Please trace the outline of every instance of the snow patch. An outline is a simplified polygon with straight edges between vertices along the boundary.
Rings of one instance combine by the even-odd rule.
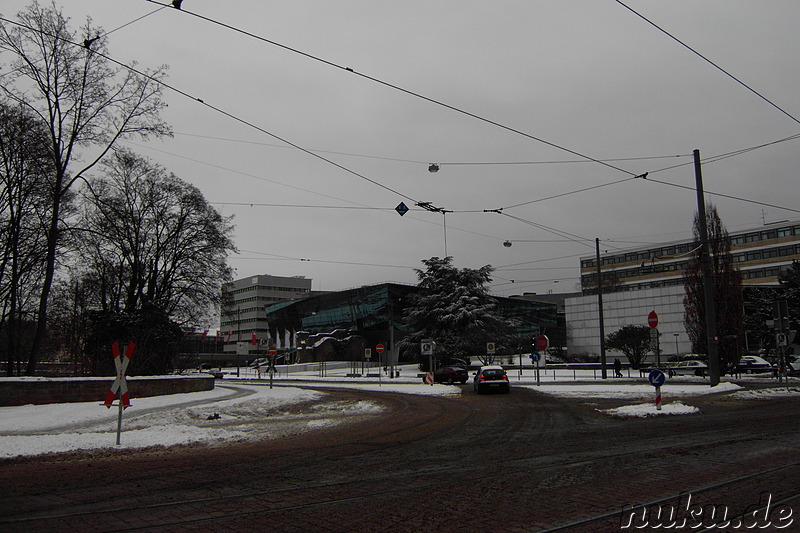
[[[697,414],[701,411],[696,407],[685,405],[680,402],[674,402],[663,405],[659,411],[653,403],[647,404],[629,405],[611,409],[601,410],[597,410],[603,413],[618,418],[644,417],[648,417],[666,415],[676,415]]]

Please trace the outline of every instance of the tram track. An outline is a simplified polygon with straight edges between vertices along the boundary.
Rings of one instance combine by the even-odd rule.
[[[457,399],[318,389],[347,397],[370,398],[390,406],[383,423],[370,422],[328,432],[328,437],[312,443],[266,443],[239,447],[244,453],[255,453],[261,462],[274,453],[275,467],[283,476],[266,488],[258,482],[270,470],[259,466],[248,475],[230,470],[199,483],[190,483],[191,463],[163,475],[177,480],[146,485],[135,496],[122,501],[111,480],[101,483],[82,501],[51,508],[29,508],[0,518],[0,529],[11,531],[45,531],[54,524],[80,524],[88,521],[104,525],[88,530],[107,531],[131,531],[172,528],[210,530],[251,523],[284,523],[289,515],[318,516],[341,516],[355,509],[372,509],[399,501],[419,502],[424,496],[457,493],[465,483],[501,490],[513,484],[533,494],[579,487],[619,467],[636,469],[627,461],[633,453],[644,471],[672,460],[677,470],[690,471],[699,459],[757,449],[766,441],[791,447],[796,429],[793,425],[782,430],[772,423],[756,431],[734,431],[698,425],[681,440],[669,435],[641,437],[641,423],[612,423],[612,428],[629,429],[635,442],[628,446],[609,438],[608,444],[576,454],[574,449],[608,423],[602,419],[570,406],[566,415],[561,413],[564,403],[517,391],[508,396],[479,398],[470,395]],[[800,465],[796,464],[758,469],[742,462],[747,471],[734,477],[723,460],[716,483],[687,482],[681,488],[703,494],[741,483],[754,483]],[[599,513],[587,513],[580,521],[554,520],[522,530],[543,531],[605,531],[609,522],[620,518],[619,500]],[[466,474],[463,462],[447,460],[449,448],[462,454],[461,432],[474,439],[475,449],[466,460],[474,463],[483,450],[497,450],[506,442],[509,452],[470,466]],[[552,441],[545,448],[524,450],[525,435],[539,435]],[[645,506],[663,505],[678,492],[666,487],[661,495],[651,495]],[[397,524],[416,524],[400,510],[394,519]],[[438,461],[424,461],[416,452],[438,456]],[[358,529],[373,531],[361,521]],[[105,498],[91,498],[106,493]]]
[[[362,475],[358,479],[325,483],[307,483],[302,487],[262,490],[238,490],[223,495],[194,498],[137,506],[136,511],[171,510],[170,515],[180,514],[181,507],[206,506],[210,509],[225,508],[227,502],[260,501],[296,501],[296,496],[311,493],[325,495],[340,493],[352,494],[359,486],[370,486],[371,490],[362,494],[338,498],[329,496],[308,503],[279,505],[248,512],[237,511],[229,516],[216,512],[211,516],[194,519],[191,523],[215,522],[234,517],[238,520],[249,514],[261,516],[298,510],[379,499],[409,491],[409,485],[415,490],[428,491],[444,488],[453,484],[452,476],[464,469],[458,465],[433,466],[426,465],[416,470]],[[482,466],[483,473],[473,472],[472,479],[477,482],[489,482],[512,470],[522,471],[546,477],[549,473],[584,467],[630,456],[628,450],[616,450],[611,453],[589,453],[576,460],[566,456],[551,455],[544,459],[540,455],[494,460]],[[33,524],[38,521],[53,522],[103,513],[117,516],[130,510],[130,502],[101,509],[102,503],[94,502],[90,509],[78,512],[52,513],[18,517],[13,520],[0,519],[0,524],[13,525]],[[686,453],[693,446],[683,443],[667,447],[661,439],[654,439],[649,443],[650,451],[639,454],[639,460]],[[764,439],[767,434],[754,434],[747,437],[727,437],[712,439],[706,434],[699,439],[706,448],[715,448]],[[576,527],[620,515],[618,510],[564,526]],[[417,423],[417,428],[432,423],[446,414],[443,408]],[[431,436],[425,436],[393,443],[392,446],[409,445]],[[472,408],[457,423],[464,423],[474,418],[476,411]],[[381,434],[379,440],[388,436],[396,436],[399,432],[413,428],[391,430]],[[517,424],[508,428],[511,433],[525,423],[525,417],[517,417]],[[395,487],[398,481],[404,481],[401,488],[390,488],[375,491],[376,485]],[[410,404],[401,400],[399,412],[408,409]],[[365,441],[351,444],[377,446],[377,442]],[[173,523],[163,523],[158,526],[185,524],[187,519]],[[661,499],[646,503],[651,507],[667,500]],[[744,480],[762,474],[757,472],[737,479]],[[135,531],[140,528],[131,528],[118,531]],[[717,485],[722,486],[737,480],[731,480]],[[709,488],[699,488],[700,492]],[[433,402],[441,407],[441,403]]]

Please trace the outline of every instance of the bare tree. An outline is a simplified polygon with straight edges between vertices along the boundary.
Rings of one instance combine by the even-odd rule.
[[[161,80],[165,75],[165,66],[152,71],[137,72],[130,68],[121,68],[109,58],[102,31],[88,17],[78,36],[69,28],[69,20],[55,4],[43,7],[35,1],[24,11],[19,13],[17,22],[0,23],[0,51],[12,54],[15,58],[0,85],[3,94],[28,109],[45,127],[48,137],[48,149],[53,169],[48,218],[45,268],[39,299],[37,328],[26,369],[28,375],[34,374],[46,331],[48,300],[54,277],[61,234],[63,202],[75,184],[109,152],[119,139],[133,135],[145,136],[170,134],[169,128],[160,118],[160,112],[165,105],[161,98]]]
[[[44,253],[46,238],[46,227],[44,219],[49,203],[47,179],[51,175],[44,131],[26,109],[0,102],[0,329],[4,332],[8,375],[13,375],[15,365],[17,374],[20,370],[23,330],[33,323],[36,301],[44,268]]]
[[[223,283],[232,279],[231,269],[226,264],[227,255],[235,249],[231,236],[233,227],[229,218],[222,217],[205,199],[200,191],[152,162],[126,151],[118,151],[103,164],[104,176],[90,181],[83,191],[84,211],[81,227],[81,253],[88,270],[85,280],[91,293],[91,306],[104,311],[133,313],[146,305],[153,306],[181,324],[200,322],[218,309]]]

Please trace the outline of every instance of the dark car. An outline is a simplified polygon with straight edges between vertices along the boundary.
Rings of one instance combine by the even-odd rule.
[[[473,385],[475,392],[479,393],[493,391],[508,393],[510,392],[510,385],[506,371],[499,365],[482,366],[475,374]]]
[[[465,383],[468,379],[468,371],[463,368],[457,367],[441,367],[434,372],[434,383],[443,383],[452,384],[456,382]]]

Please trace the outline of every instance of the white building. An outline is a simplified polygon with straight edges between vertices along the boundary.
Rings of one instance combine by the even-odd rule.
[[[683,286],[668,286],[629,292],[616,292],[603,294],[603,306],[605,336],[627,325],[648,326],[648,316],[651,311],[655,311],[658,317],[658,327],[661,352],[666,355],[687,353],[691,351],[691,345],[683,325],[684,311],[683,300],[685,293]],[[598,296],[594,294],[570,298],[565,301],[568,354],[600,354],[599,331]]]
[[[266,319],[265,307],[278,302],[295,300],[308,297],[311,291],[312,280],[303,276],[283,277],[264,274],[238,279],[223,287],[223,307],[220,314],[221,318],[220,331],[226,353],[235,352],[246,355],[251,351],[256,351],[259,345],[269,341],[269,325]]]
[[[683,301],[685,295],[683,274],[697,245],[691,238],[686,240],[604,254],[601,258],[601,277],[614,280],[611,289],[604,289],[603,296],[604,327],[606,336],[626,325],[647,325],[647,315],[654,310],[659,315],[660,348],[664,355],[676,354],[675,340],[678,340],[677,353],[682,355],[692,350],[683,323],[684,312]],[[778,286],[778,274],[796,261],[800,261],[800,221],[788,221],[731,233],[731,255],[734,263],[741,273],[743,286]],[[565,302],[568,354],[600,354],[598,300],[595,290],[597,274],[596,256],[581,257],[581,284],[584,295],[567,299]]]

